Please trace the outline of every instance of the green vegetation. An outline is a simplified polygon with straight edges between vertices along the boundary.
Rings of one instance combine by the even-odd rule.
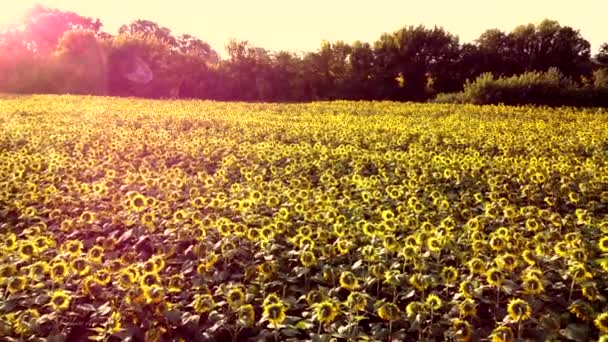
[[[193,101],[161,101],[69,96],[8,96],[0,99],[0,318],[0,334],[6,341],[47,340],[147,341],[342,340],[437,340],[472,341],[557,340],[590,341],[608,333],[608,310],[605,293],[608,276],[608,111],[572,109],[376,102],[326,102],[306,104],[254,104]]]
[[[472,43],[460,43],[458,37],[440,27],[405,26],[391,33],[384,33],[374,42],[323,41],[318,50],[302,53],[267,50],[244,41],[230,40],[226,46],[227,56],[222,59],[204,40],[188,35],[174,36],[169,29],[149,20],[137,20],[121,27],[116,35],[102,32],[102,22],[75,14],[36,6],[27,16],[24,23],[0,32],[0,91],[14,93],[59,93],[131,96],[154,98],[192,98],[231,101],[295,102],[338,99],[361,100],[428,101],[438,94],[458,92],[485,72],[506,80],[515,75],[523,75],[506,82],[509,92],[526,91],[524,100],[510,93],[509,98],[484,93],[484,103],[547,103],[545,89],[538,95],[515,85],[555,68],[573,83],[568,94],[551,98],[553,105],[602,105],[606,103],[573,88],[585,87],[586,82],[593,82],[593,71],[605,69],[608,62],[608,43],[603,45],[593,58],[589,42],[576,30],[552,20],[544,20],[537,24],[519,25],[509,32],[492,29],[485,31]],[[465,100],[479,103],[479,98],[470,99],[465,95]]]
[[[474,82],[465,84],[463,92],[458,93],[440,94],[436,97],[435,102],[445,102],[483,104],[489,104],[522,105],[531,104],[553,106],[567,105],[572,106],[608,106],[608,84],[607,69],[601,69],[596,71],[593,76],[593,83],[589,82],[584,85],[578,85],[555,68],[551,68],[548,72],[529,72],[516,76],[496,78],[490,73],[481,74]]]

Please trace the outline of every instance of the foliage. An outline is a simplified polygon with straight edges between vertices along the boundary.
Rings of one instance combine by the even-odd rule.
[[[39,340],[235,341],[242,340],[328,341],[338,339],[418,341],[541,340],[590,341],[608,332],[608,310],[605,289],[608,278],[608,129],[607,111],[493,106],[343,102],[300,104],[257,104],[145,100],[67,96],[31,96],[0,99],[0,207],[0,333],[6,341]]]
[[[602,46],[594,58],[590,58],[590,46],[579,31],[551,20],[544,20],[537,24],[520,25],[508,33],[493,28],[483,33],[474,42],[460,44],[457,37],[440,27],[406,26],[391,33],[384,33],[374,42],[323,41],[317,50],[304,53],[276,52],[252,45],[246,41],[230,40],[226,47],[227,57],[222,60],[209,44],[189,34],[177,36],[168,28],[149,20],[139,19],[120,27],[116,36],[101,32],[102,23],[98,20],[67,12],[36,6],[28,15],[23,26],[17,26],[0,33],[0,70],[5,76],[0,81],[0,90],[6,92],[31,93],[62,93],[105,94],[159,98],[200,98],[213,100],[283,102],[346,99],[367,100],[425,101],[440,93],[461,91],[467,80],[473,80],[487,71],[501,78],[530,72],[545,72],[554,67],[578,84],[592,76],[605,60],[606,46]],[[55,60],[61,37],[70,37],[70,31],[88,31],[98,39],[86,40],[91,44],[88,58],[78,59]],[[132,82],[126,75],[138,66],[144,69],[149,67],[154,78],[151,82]],[[576,90],[586,103],[599,96],[582,90]],[[103,48],[101,53],[96,52],[100,43]]]
[[[529,72],[519,75],[495,78],[491,73],[484,73],[472,82],[466,82],[463,92],[451,94],[443,94],[436,97],[435,101],[440,102],[468,103],[479,104],[492,104],[521,105],[530,104],[554,106],[608,106],[608,100],[606,96],[606,88],[603,84],[605,78],[604,71],[599,70],[594,73],[594,85],[579,86],[556,69],[553,68],[546,72]]]

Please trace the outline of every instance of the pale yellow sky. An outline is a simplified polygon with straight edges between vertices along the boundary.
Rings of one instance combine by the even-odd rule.
[[[230,38],[249,40],[252,44],[272,50],[312,51],[318,48],[322,39],[351,41],[358,40],[373,42],[383,32],[392,32],[406,25],[442,26],[450,32],[460,37],[461,42],[468,42],[478,37],[485,29],[494,28],[509,31],[519,24],[537,23],[546,18],[558,20],[562,25],[568,25],[580,30],[583,36],[592,43],[592,53],[596,52],[600,44],[608,41],[608,0],[582,0],[574,1],[552,0],[512,0],[508,1],[486,0],[349,0],[309,0],[303,1],[273,0],[99,0],[1,0],[0,25],[16,21],[26,10],[36,3],[101,19],[107,32],[115,34],[119,26],[137,19],[149,19],[169,28],[176,34],[190,33],[206,41],[222,54],[225,43]]]

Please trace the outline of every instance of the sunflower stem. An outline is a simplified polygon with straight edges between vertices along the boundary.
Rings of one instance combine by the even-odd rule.
[[[319,322],[318,330],[317,331],[317,335],[320,336],[321,334],[322,322]]]
[[[574,287],[575,282],[574,279],[572,279],[570,288],[569,292],[568,303],[571,301],[573,293]]]
[[[393,320],[389,321],[389,326],[388,341],[390,342],[392,339],[392,321]]]
[[[500,301],[499,303],[500,288],[497,284],[496,289],[496,309],[500,308],[499,307]]]
[[[522,324],[521,315],[518,319],[518,327],[517,331],[518,329],[517,336],[517,341],[521,340],[521,322]]]

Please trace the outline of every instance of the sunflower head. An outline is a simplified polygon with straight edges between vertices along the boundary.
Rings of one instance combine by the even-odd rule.
[[[428,295],[425,301],[426,305],[433,310],[438,310],[442,307],[443,303],[440,297],[435,294],[432,294]]]
[[[604,312],[600,314],[599,314],[594,321],[594,323],[599,330],[600,330],[602,334],[608,334],[608,312]]]
[[[56,290],[51,294],[50,305],[55,311],[61,311],[65,310],[69,307],[71,299],[71,298],[68,293],[62,290]]]
[[[104,250],[101,246],[94,246],[89,250],[88,255],[88,257],[92,262],[96,264],[100,264],[103,262]]]
[[[215,306],[215,302],[213,298],[210,294],[197,294],[194,296],[194,300],[192,304],[192,305],[196,313],[202,314],[211,311]]]
[[[245,304],[247,305],[242,305],[238,307],[238,320],[239,324],[246,326],[253,326],[255,323],[255,311],[253,305],[249,304]]]
[[[338,310],[337,306],[333,301],[329,300],[325,300],[321,302],[314,304],[315,314],[316,320],[322,323],[332,323],[338,314]]]
[[[62,261],[61,261],[54,263],[51,267],[50,271],[51,277],[55,282],[60,282],[68,276],[69,272],[69,271],[68,267],[66,263]]]
[[[424,303],[418,301],[414,301],[407,304],[406,309],[406,313],[408,317],[414,317],[425,312],[425,307]]]
[[[541,293],[544,292],[544,286],[542,282],[539,278],[535,277],[526,277],[523,282],[522,285],[523,288],[525,293],[531,295],[536,295]]]
[[[264,307],[264,317],[275,327],[280,325],[284,321],[286,316],[285,311],[286,313],[286,306],[281,302],[273,303],[268,305]]]
[[[524,321],[528,320],[531,316],[532,310],[529,304],[525,301],[521,299],[512,299],[508,304],[507,311],[510,318],[514,321]]]
[[[70,265],[73,271],[80,276],[88,275],[90,268],[86,258],[80,257],[75,259],[70,262]]]
[[[458,271],[455,267],[451,266],[447,266],[442,269],[441,273],[441,277],[444,283],[450,285],[454,284],[456,281],[458,277]]]
[[[27,284],[27,278],[23,276],[15,276],[10,278],[9,279],[7,285],[8,292],[12,294],[18,292],[22,291],[26,286]]]
[[[469,341],[471,337],[472,333],[472,329],[470,324],[466,321],[457,318],[451,321],[451,327],[454,335],[455,336],[457,341]]]
[[[367,306],[367,301],[368,303],[367,297],[364,293],[352,291],[349,295],[346,302],[346,306],[352,311],[350,312],[364,311]]]
[[[460,317],[462,318],[471,317],[475,317],[477,313],[477,309],[475,301],[471,299],[466,299],[457,305],[460,313]]]
[[[345,271],[341,273],[340,278],[340,286],[343,288],[353,291],[357,289],[358,287],[358,281],[357,277],[351,272],[349,271]]]
[[[245,295],[243,291],[240,286],[239,288],[238,286],[229,290],[226,296],[226,300],[227,300],[231,308],[235,309],[243,305],[245,300]]]
[[[594,310],[588,303],[581,299],[577,299],[568,307],[568,311],[579,319],[586,322],[590,321],[594,314]]]
[[[303,266],[308,268],[313,266],[317,264],[316,258],[313,252],[309,251],[303,251],[300,255],[300,260]]]
[[[394,321],[400,318],[401,314],[401,313],[398,307],[393,303],[383,303],[377,310],[378,316],[382,319],[388,321]]]
[[[504,326],[499,326],[493,330],[490,336],[492,342],[511,342],[515,341],[515,337],[513,332],[510,327]]]
[[[495,286],[500,286],[502,283],[504,279],[504,273],[499,269],[494,267],[489,269],[486,273],[486,279],[488,283],[489,284]]]

